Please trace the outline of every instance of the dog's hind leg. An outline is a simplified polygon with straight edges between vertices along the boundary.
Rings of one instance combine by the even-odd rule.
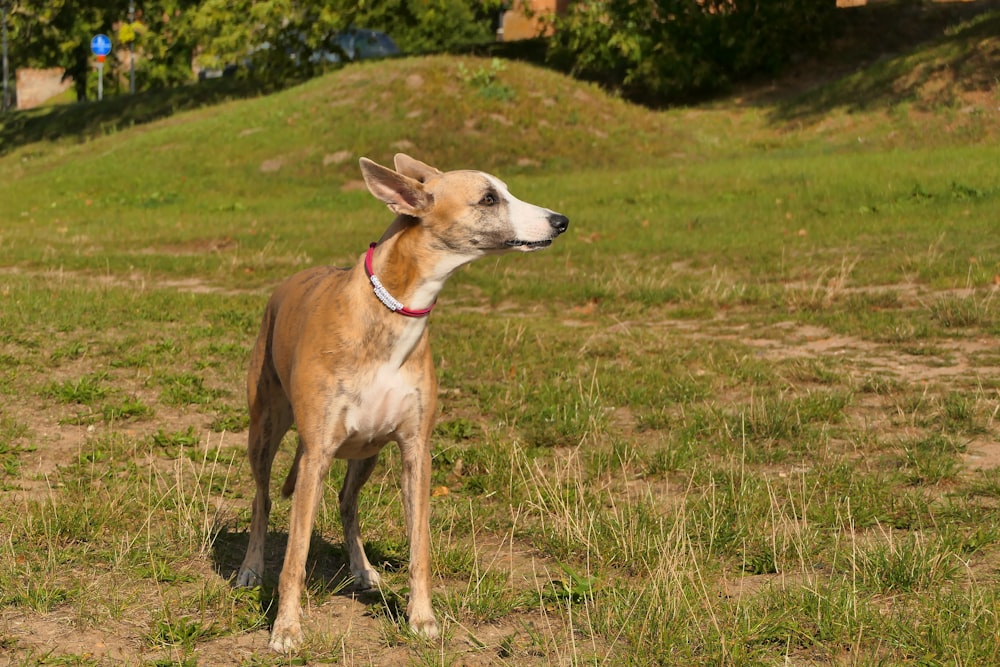
[[[289,498],[293,495],[297,479],[299,467],[303,449],[301,438],[300,438],[296,449],[293,461],[291,465],[285,481],[282,487],[281,494],[283,498]]]
[[[360,533],[358,517],[358,496],[362,487],[370,477],[375,467],[378,456],[376,455],[368,458],[348,461],[347,469],[339,497],[339,507],[345,540],[345,545],[348,551],[351,571],[356,589],[363,590],[377,588],[380,583],[380,576],[367,559]]]
[[[252,517],[247,551],[237,577],[237,586],[255,586],[261,583],[264,566],[264,551],[271,505],[269,486],[273,461],[282,439],[293,421],[292,409],[276,377],[265,369],[257,383],[251,383],[250,400],[250,419],[248,441],[248,456],[256,487],[252,510]]]

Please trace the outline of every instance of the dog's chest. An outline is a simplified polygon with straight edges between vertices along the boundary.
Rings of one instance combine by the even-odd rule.
[[[359,378],[360,382],[350,400],[343,405],[342,412],[344,422],[345,440],[338,448],[335,455],[340,458],[365,458],[378,452],[384,444],[398,435],[400,431],[408,430],[419,425],[420,391],[402,369],[383,366],[368,378]]]

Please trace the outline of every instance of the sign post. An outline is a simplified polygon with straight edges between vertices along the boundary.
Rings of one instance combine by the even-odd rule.
[[[92,53],[96,56],[98,64],[98,101],[102,100],[103,96],[103,68],[104,60],[111,50],[111,40],[107,35],[101,34],[97,34],[92,39],[90,44]]]

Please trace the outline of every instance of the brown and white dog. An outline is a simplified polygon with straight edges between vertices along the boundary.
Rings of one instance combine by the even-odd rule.
[[[379,241],[351,268],[316,267],[294,275],[277,288],[268,303],[252,354],[248,375],[249,429],[248,454],[256,486],[248,548],[236,581],[239,586],[259,585],[264,565],[264,548],[271,505],[269,489],[273,459],[284,435],[294,420],[299,437],[294,463],[281,491],[286,498],[294,493],[286,553],[278,585],[279,605],[269,644],[274,651],[291,652],[301,644],[300,603],[311,533],[326,475],[334,457],[349,460],[338,503],[352,575],[358,588],[376,588],[381,580],[364,553],[357,515],[358,493],[373,471],[382,446],[397,441],[401,454],[401,488],[410,547],[408,620],[412,630],[431,639],[440,633],[430,602],[429,490],[431,470],[430,440],[436,409],[437,385],[425,319],[448,277],[459,267],[479,257],[513,250],[528,251],[544,248],[569,225],[566,216],[516,199],[500,179],[479,171],[443,172],[405,155],[396,154],[393,171],[362,157],[359,164],[369,191],[398,215]]]

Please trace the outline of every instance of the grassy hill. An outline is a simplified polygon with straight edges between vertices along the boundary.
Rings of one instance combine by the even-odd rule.
[[[946,30],[934,41],[830,81],[820,78],[803,90],[801,76],[786,80],[798,93],[775,97],[772,88],[695,108],[653,111],[626,103],[597,88],[522,62],[441,56],[358,64],[277,92],[242,83],[208,82],[179,90],[80,106],[60,107],[5,116],[0,134],[0,216],[12,222],[8,237],[18,259],[37,263],[44,252],[34,234],[50,225],[61,231],[70,247],[81,232],[115,229],[114,243],[101,243],[103,267],[95,266],[97,252],[74,252],[66,268],[142,267],[184,273],[192,267],[191,256],[158,256],[149,247],[242,249],[250,253],[283,241],[298,224],[316,228],[342,212],[368,208],[367,194],[359,191],[357,159],[363,155],[385,162],[401,150],[446,168],[475,166],[500,173],[504,178],[561,174],[629,170],[714,163],[707,171],[723,169],[727,160],[777,159],[782,155],[862,155],[880,151],[984,145],[995,140],[1000,108],[988,74],[997,65],[999,13],[989,13]],[[337,262],[347,258],[324,239],[310,246]],[[363,240],[347,228],[345,240],[352,248]],[[303,254],[295,244],[283,250],[289,257]],[[715,176],[706,175],[705,187],[718,187]],[[176,217],[176,224],[163,226],[164,215]],[[266,270],[250,279],[273,280]],[[61,247],[58,232],[47,241]]]
[[[895,140],[908,145],[991,139],[997,115],[995,70],[1000,59],[1000,13],[991,12],[938,31],[936,39],[905,51],[884,25],[893,16],[882,9],[871,25],[860,23],[827,63],[812,63],[774,83],[701,108],[654,112],[618,100],[600,90],[551,71],[513,61],[435,57],[358,64],[277,93],[254,82],[208,81],[172,91],[9,114],[0,120],[0,173],[5,187],[72,161],[81,185],[106,177],[114,188],[142,190],[147,187],[118,178],[117,170],[171,186],[182,177],[200,184],[220,175],[239,175],[216,184],[259,179],[262,170],[277,181],[340,183],[357,177],[355,158],[363,154],[384,161],[402,148],[441,164],[462,165],[473,155],[478,166],[511,173],[630,166],[659,163],[681,155],[692,158],[812,144],[818,135],[826,149],[860,139],[884,148]],[[871,48],[883,32],[888,52]],[[856,71],[844,73],[844,63],[856,63]],[[101,160],[101,169],[93,168],[88,160]],[[111,150],[115,159],[102,159]]]
[[[951,111],[957,114],[991,116],[997,110],[995,73],[1000,62],[1000,13],[994,11],[975,14],[966,20],[950,24],[934,23],[934,11],[925,17],[915,7],[908,12],[898,7],[873,7],[865,22],[857,26],[852,39],[839,46],[837,52],[861,51],[855,58],[867,56],[870,62],[855,71],[841,72],[800,95],[787,96],[775,108],[775,118],[816,120],[818,116],[837,110],[878,113],[888,110],[926,114]],[[915,45],[899,42],[897,31],[906,35],[907,29],[918,34],[933,34],[933,38]]]
[[[248,149],[247,167],[258,168],[256,161],[274,157],[277,150],[287,153],[289,170],[300,176],[315,177],[325,154],[343,150],[390,154],[393,143],[402,143],[441,162],[458,160],[473,145],[488,163],[487,168],[517,164],[519,160],[537,166],[578,161],[600,166],[622,163],[629,153],[653,157],[665,154],[655,152],[667,128],[656,115],[614,99],[595,88],[544,69],[513,62],[443,57],[430,57],[357,64],[275,94],[241,102],[231,102],[177,115],[170,121],[142,130],[157,135],[141,141],[165,142],[190,133],[202,148],[206,136],[219,141],[220,159],[230,159]],[[235,90],[239,82],[204,82],[187,90],[190,97],[214,99],[213,86]],[[206,151],[200,155],[180,154],[181,159],[198,157],[214,170],[220,164]],[[232,145],[228,140],[264,131],[264,135]],[[127,116],[131,107],[126,99],[116,111]],[[283,131],[281,139],[273,138],[276,129]],[[116,136],[118,143],[135,135]]]

